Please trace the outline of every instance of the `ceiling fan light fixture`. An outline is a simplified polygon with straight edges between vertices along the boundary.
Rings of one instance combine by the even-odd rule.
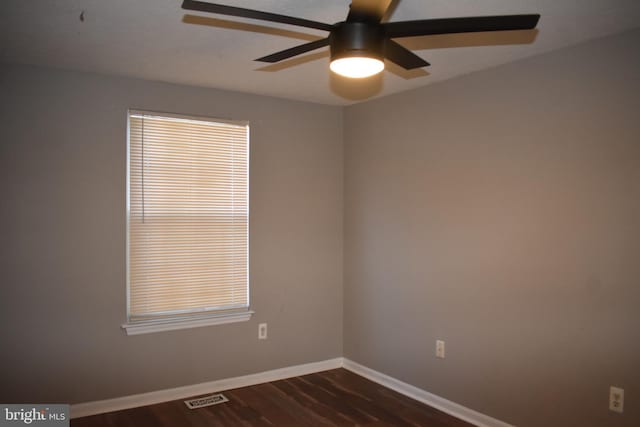
[[[351,23],[336,23],[334,31],[329,35],[331,60],[330,69],[340,75],[351,78],[365,78],[380,73],[384,68],[384,33],[380,25],[357,22]]]
[[[372,76],[379,73],[384,70],[384,62],[380,59],[364,56],[356,56],[352,57],[348,57],[338,58],[331,61],[330,66],[331,71],[348,78],[364,78]]]
[[[411,70],[429,66],[428,62],[394,40],[396,38],[477,32],[529,30],[535,28],[540,18],[540,14],[531,14],[428,19],[394,22],[382,22],[383,18],[389,11],[392,0],[351,0],[349,12],[345,21],[330,24],[262,11],[195,0],[183,0],[182,9],[274,22],[325,31],[329,33],[327,37],[321,38],[256,59],[261,62],[275,63],[328,46],[330,50],[330,69],[334,72],[352,78],[362,78],[374,75],[383,70],[385,59],[407,70]]]

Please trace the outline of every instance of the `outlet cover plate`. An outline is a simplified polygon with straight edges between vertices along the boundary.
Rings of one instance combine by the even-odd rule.
[[[445,358],[445,342],[441,340],[437,340],[436,343],[436,357],[439,358]]]
[[[610,388],[609,405],[609,409],[614,412],[623,413],[624,407],[624,389],[617,387],[611,386]]]
[[[267,338],[267,323],[260,323],[258,326],[258,338],[261,340],[266,340]]]

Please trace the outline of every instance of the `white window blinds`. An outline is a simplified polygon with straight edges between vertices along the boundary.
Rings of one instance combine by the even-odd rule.
[[[248,129],[246,124],[224,122],[130,111],[129,116],[128,251],[128,312],[130,321],[160,318],[224,310],[246,309],[248,305]]]

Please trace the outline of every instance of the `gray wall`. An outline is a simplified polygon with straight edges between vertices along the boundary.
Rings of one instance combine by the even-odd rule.
[[[639,424],[640,296],[640,96],[639,31],[458,78],[448,82],[346,108],[343,122],[342,109],[221,91],[86,74],[13,66],[0,66],[0,228],[0,278],[1,402],[88,401],[225,378],[344,355],[351,359],[469,407],[520,426],[634,426]],[[129,337],[119,327],[125,320],[125,126],[128,107],[251,121],[251,253],[252,305],[257,313],[250,322]],[[624,416],[606,411],[609,384],[625,387],[627,404]],[[343,129],[345,142],[344,218],[345,222],[344,323],[342,273]],[[434,359],[435,339],[447,341],[447,359]],[[269,322],[269,341],[257,341],[257,322]]]
[[[1,66],[0,71],[0,181],[1,207],[0,365],[2,369],[0,402],[78,402],[114,397],[247,374],[342,356],[342,111],[338,108],[190,87],[25,67]],[[252,308],[257,312],[249,322],[129,337],[119,327],[125,320],[125,225],[126,119],[127,107],[251,121],[251,175],[250,264]],[[269,323],[269,340],[257,341],[257,322]]]
[[[640,30],[620,36],[597,41],[345,109],[345,251],[344,356],[458,403],[519,426],[640,426],[640,115]],[[627,390],[625,415],[608,412],[608,386],[617,385]],[[434,358],[435,339],[446,340],[447,359]]]

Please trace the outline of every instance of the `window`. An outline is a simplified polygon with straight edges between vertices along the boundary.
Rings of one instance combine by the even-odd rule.
[[[250,318],[248,275],[248,163],[249,129],[246,123],[222,121],[130,110],[128,134],[127,263],[127,293],[128,323],[123,326],[129,334],[134,334],[246,320]]]

